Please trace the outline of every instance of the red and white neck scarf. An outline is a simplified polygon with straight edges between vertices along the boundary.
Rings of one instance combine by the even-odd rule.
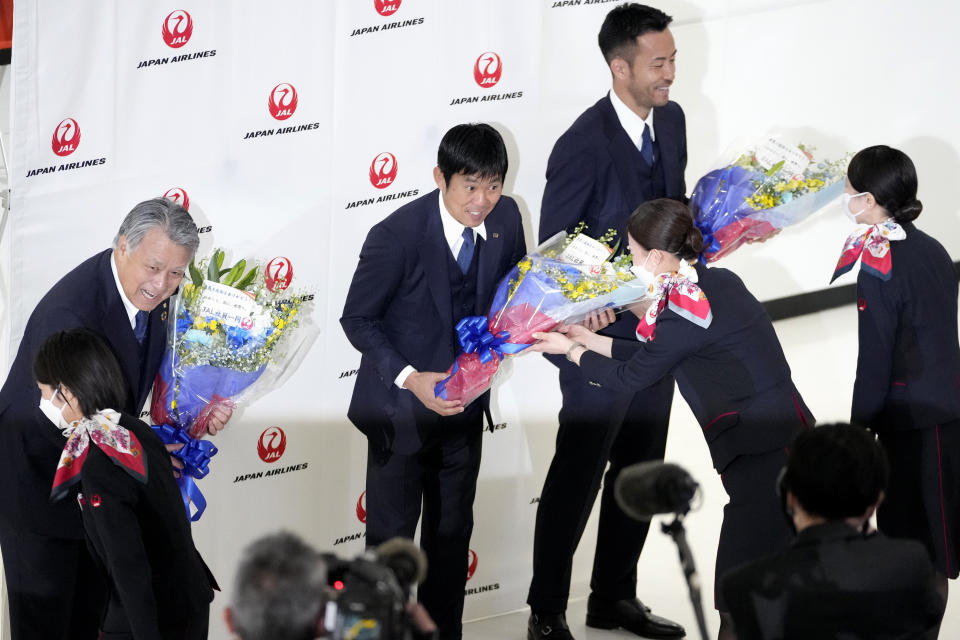
[[[845,243],[830,283],[851,270],[861,256],[861,270],[885,281],[890,279],[892,275],[892,262],[890,252],[890,242],[906,239],[906,231],[891,218],[883,222],[873,225],[859,225],[847,239]]]
[[[60,458],[55,475],[50,497],[52,503],[65,496],[72,485],[79,481],[81,470],[88,454],[91,440],[97,446],[116,464],[137,480],[143,483],[147,481],[146,462],[141,444],[136,435],[119,424],[120,414],[112,410],[102,410],[92,416],[75,421],[62,432],[67,441]]]
[[[680,316],[703,328],[708,328],[712,321],[712,313],[708,300],[700,287],[696,284],[698,277],[693,265],[683,261],[678,271],[659,274],[651,285],[652,302],[637,326],[636,333],[638,341],[645,342],[654,339],[656,321],[662,311],[668,308]]]

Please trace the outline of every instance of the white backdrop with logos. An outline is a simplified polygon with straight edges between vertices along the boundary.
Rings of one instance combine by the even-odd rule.
[[[284,255],[295,265],[295,285],[318,289],[313,320],[321,334],[289,383],[239,413],[215,442],[220,449],[210,476],[199,484],[211,504],[194,530],[199,547],[225,589],[215,602],[211,638],[226,638],[218,611],[229,600],[236,561],[247,542],[281,528],[297,531],[318,546],[349,557],[363,550],[365,440],[345,418],[358,358],[337,323],[366,230],[400,205],[433,189],[431,172],[439,139],[451,125],[469,121],[490,121],[505,137],[511,157],[505,191],[521,205],[529,245],[535,242],[547,155],[560,132],[609,88],[609,74],[596,47],[596,32],[613,1],[287,0],[279,2],[192,0],[184,4],[82,0],[69,3],[16,2],[13,75],[10,220],[3,237],[6,353],[15,354],[25,321],[41,295],[71,267],[108,245],[123,215],[139,200],[168,193],[186,202],[204,231],[201,252],[223,246],[235,257]],[[675,17],[679,75],[671,93],[687,112],[689,144],[688,189],[734,141],[775,131],[826,149],[851,149],[882,142],[901,147],[917,161],[927,213],[920,223],[960,257],[957,217],[960,128],[952,117],[958,89],[940,82],[959,56],[940,49],[960,9],[929,1],[911,7],[889,1],[664,0],[659,6]],[[494,428],[485,434],[465,617],[483,617],[525,606],[536,502],[552,452],[559,398],[555,370],[539,357],[520,358],[494,391]],[[846,228],[839,216],[825,214],[765,245],[745,247],[722,264],[736,270],[762,300],[825,288]],[[573,593],[585,593],[595,528],[591,522],[575,564]],[[701,558],[702,573],[712,574],[711,559]],[[705,446],[683,454],[702,458]]]

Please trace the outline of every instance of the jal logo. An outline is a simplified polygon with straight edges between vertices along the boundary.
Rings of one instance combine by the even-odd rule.
[[[296,90],[291,84],[285,83],[280,83],[273,88],[270,93],[268,99],[268,108],[272,117],[278,120],[284,120],[290,118],[294,113],[297,107],[298,99],[298,95]]]
[[[163,195],[163,197],[168,199],[181,206],[185,209],[189,211],[189,198],[187,192],[181,188],[175,187],[167,190]]]
[[[192,18],[189,13],[184,10],[175,10],[168,15],[164,21],[162,31],[162,36],[165,43],[172,48],[179,48],[187,44],[192,34],[193,28]]]
[[[365,500],[366,490],[360,496],[357,502],[356,507],[356,513],[358,520],[362,523],[366,523],[366,515]]]
[[[370,166],[369,173],[369,178],[372,185],[380,190],[389,187],[395,179],[397,175],[398,167],[396,159],[394,155],[388,152],[382,152],[375,157]]]
[[[264,462],[269,463],[275,462],[280,459],[284,452],[286,444],[286,439],[283,430],[276,426],[272,426],[263,431],[258,442],[258,455]]]
[[[288,288],[292,280],[293,274],[292,263],[285,257],[274,257],[267,265],[265,269],[264,276],[265,284],[271,292],[281,291]]]
[[[374,0],[374,5],[377,12],[383,16],[389,16],[396,12],[400,7],[402,0]]]
[[[478,57],[474,67],[474,77],[477,84],[484,88],[491,87],[497,84],[501,78],[502,72],[502,66],[500,57],[494,52],[485,52]]]
[[[466,580],[469,581],[473,576],[477,568],[478,564],[478,557],[475,551],[469,548],[467,558],[468,562],[467,575]]]
[[[54,131],[52,139],[52,149],[55,154],[59,156],[67,156],[73,153],[79,145],[81,137],[81,133],[78,123],[72,118],[66,118],[58,124]]]

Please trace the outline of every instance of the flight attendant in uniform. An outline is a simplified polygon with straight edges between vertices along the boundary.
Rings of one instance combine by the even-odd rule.
[[[623,393],[642,390],[673,374],[681,393],[699,422],[730,501],[725,507],[716,563],[716,577],[744,562],[780,551],[792,538],[775,491],[776,479],[786,460],[786,447],[801,429],[815,422],[794,385],[783,352],[766,311],[733,272],[692,262],[703,249],[703,239],[687,206],[674,200],[658,199],[642,204],[630,217],[626,226],[636,276],[650,281],[652,302],[640,315],[635,341],[596,334],[581,326],[562,327],[559,332],[533,334],[541,341],[530,348],[544,353],[565,354],[592,382]],[[716,605],[721,613],[720,639],[733,637],[725,602],[718,592]]]
[[[100,640],[206,640],[208,633],[208,612],[216,583],[194,545],[189,522],[168,451],[150,427],[132,415],[114,408],[128,406],[122,368],[105,340],[89,329],[74,328],[52,334],[40,345],[33,366],[41,397],[39,408],[62,434],[63,448],[50,492],[50,501],[69,500],[78,506],[87,540],[96,564],[109,584],[109,601],[104,611],[90,612],[100,617]]]
[[[935,239],[913,225],[923,208],[916,196],[918,182],[914,164],[904,152],[882,145],[864,148],[851,159],[841,209],[858,225],[845,244],[833,278],[852,269],[859,258],[861,266],[857,279],[859,351],[852,403],[852,420],[876,432],[890,459],[891,473],[888,491],[878,510],[878,528],[888,536],[914,538],[924,543],[938,571],[938,588],[946,599],[948,578],[957,578],[960,568],[960,346],[958,342],[958,276],[947,250]]]

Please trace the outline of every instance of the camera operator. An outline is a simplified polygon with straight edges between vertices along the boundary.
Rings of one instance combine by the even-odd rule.
[[[394,539],[354,560],[342,560],[331,554],[321,554],[292,533],[282,532],[256,540],[245,551],[237,573],[231,606],[225,610],[226,624],[238,640],[308,640],[343,637],[345,621],[361,622],[368,637],[380,640],[429,640],[436,637],[436,626],[422,605],[410,601],[410,590],[426,573],[426,561],[418,547],[408,540]],[[397,625],[383,624],[382,618],[392,609],[399,611],[402,618]]]
[[[923,545],[913,540],[894,540],[869,530],[869,520],[882,500],[890,472],[884,450],[866,430],[844,423],[807,429],[796,437],[778,487],[787,514],[798,534],[791,547],[775,555],[734,569],[723,578],[721,588],[730,607],[739,640],[803,638],[916,638],[935,633],[944,611],[944,599],[936,592],[934,571]]]

